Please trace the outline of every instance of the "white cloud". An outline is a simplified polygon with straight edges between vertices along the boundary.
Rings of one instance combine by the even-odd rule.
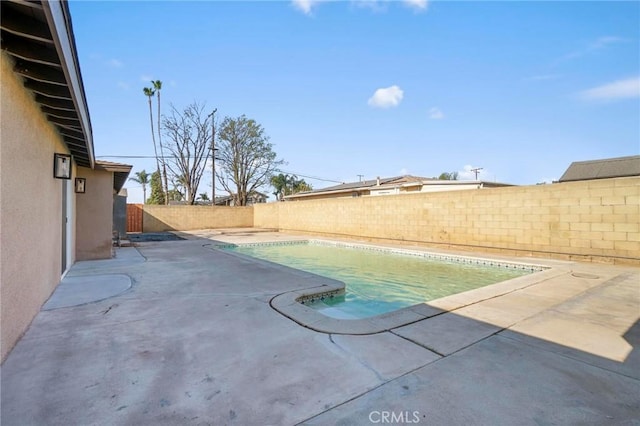
[[[399,175],[403,176],[408,175],[409,175],[409,172],[407,168],[403,168],[399,171]]]
[[[526,78],[525,81],[541,81],[554,80],[560,78],[560,75],[556,74],[547,74],[543,75],[537,75],[530,77]]]
[[[595,50],[600,49],[607,46],[607,45],[622,42],[626,40],[624,39],[619,37],[613,36],[605,36],[599,38],[588,46],[590,50]]]
[[[351,0],[351,4],[355,5],[356,7],[368,9],[374,12],[386,12],[388,8],[387,9],[387,4],[388,0]]]
[[[145,75],[141,75],[140,80],[146,83],[149,83],[154,80],[153,76],[144,74]]]
[[[368,105],[372,107],[381,108],[386,108],[395,107],[399,105],[403,98],[403,90],[399,88],[396,84],[387,88],[383,88],[377,89],[372,97],[368,101]]]
[[[350,0],[350,4],[360,8],[370,9],[375,12],[385,12],[387,9],[387,5],[396,0]],[[321,2],[333,1],[331,0],[291,0],[291,3],[295,9],[297,9],[307,15],[312,15],[314,10]],[[429,0],[402,0],[402,3],[416,12],[422,12],[427,10],[429,4]]]
[[[292,0],[292,5],[297,9],[301,11],[307,15],[311,15],[312,13],[313,8],[321,1],[319,0]]]
[[[124,65],[120,60],[113,58],[106,63],[110,66],[114,68],[122,68]]]
[[[445,117],[442,111],[437,107],[433,107],[429,109],[429,118],[433,120],[440,120],[444,118]]]
[[[585,47],[570,53],[560,58],[560,61],[564,61],[581,57],[592,53],[602,49],[609,45],[624,42],[626,41],[626,39],[614,36],[604,36],[600,37]]]
[[[426,11],[428,7],[428,0],[403,0],[404,4],[415,10],[420,12],[422,11]]]
[[[124,90],[127,90],[131,87],[127,83],[122,81],[118,81],[117,84],[118,87]]]
[[[580,98],[585,100],[606,101],[610,101],[640,97],[640,77],[631,78],[620,80],[609,83],[580,92]]]

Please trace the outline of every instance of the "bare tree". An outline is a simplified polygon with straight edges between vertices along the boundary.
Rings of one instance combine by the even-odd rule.
[[[205,106],[194,102],[188,106],[181,112],[171,105],[171,115],[163,117],[163,128],[165,137],[164,146],[169,155],[166,164],[173,179],[179,179],[184,192],[185,199],[190,204],[195,204],[198,188],[210,154],[211,132],[211,118],[203,112]]]
[[[261,125],[243,115],[237,118],[225,117],[219,128],[216,141],[218,150],[216,159],[220,165],[221,172],[218,176],[218,181],[234,198],[235,205],[243,206],[247,204],[248,197],[260,187],[269,183],[271,177],[277,169],[285,161],[276,159],[277,156]]]

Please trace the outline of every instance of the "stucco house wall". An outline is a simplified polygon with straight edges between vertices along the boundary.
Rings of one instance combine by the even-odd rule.
[[[94,170],[83,167],[78,167],[78,177],[86,178],[85,193],[76,194],[77,215],[76,222],[76,261],[111,258],[112,246],[113,216],[113,172]]]
[[[0,81],[1,95],[0,118],[1,122],[0,147],[0,272],[0,358],[4,359],[17,340],[26,330],[34,316],[56,287],[62,274],[62,187],[69,189],[71,212],[74,208],[74,199],[70,181],[53,178],[53,153],[68,153],[66,146],[52,125],[46,119],[33,99],[32,94],[24,89],[21,78],[12,72],[12,59],[2,52],[1,57]],[[73,214],[68,217],[71,236],[69,244],[67,264],[71,265],[74,260],[74,237]]]
[[[5,0],[0,3],[2,18],[2,51],[0,55],[0,281],[0,360],[4,360],[77,257],[82,259],[107,258],[111,256],[112,215],[113,193],[122,187],[131,169],[129,165],[95,161],[91,125],[75,45],[68,2]],[[60,180],[54,177],[54,153],[72,155],[71,179]],[[87,191],[80,199],[73,186],[81,167],[85,168],[81,172],[87,180]]]

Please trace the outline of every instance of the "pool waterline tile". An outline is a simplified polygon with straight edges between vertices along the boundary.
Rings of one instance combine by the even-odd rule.
[[[540,283],[561,273],[550,266],[536,264],[511,262],[491,259],[492,265],[500,264],[509,266],[520,265],[526,270],[531,268],[537,272],[431,301],[414,305],[379,315],[360,319],[345,319],[329,317],[316,310],[304,305],[301,301],[344,292],[344,284],[330,278],[326,278],[328,284],[305,289],[299,289],[276,296],[271,300],[272,308],[290,319],[307,328],[323,333],[361,335],[376,334],[421,322],[426,318],[430,318],[474,304],[486,299],[501,296]],[[361,247],[375,247],[375,251],[389,251],[397,253],[418,253],[422,258],[433,255],[437,258],[454,259],[463,259],[463,256],[454,255],[450,256],[412,250],[388,249],[383,247],[318,240],[280,241],[271,243],[268,245],[315,244]],[[481,258],[468,257],[474,261],[485,260]],[[254,246],[265,245],[262,243],[250,243]],[[226,245],[234,248],[237,244]],[[440,301],[447,301],[443,305]]]

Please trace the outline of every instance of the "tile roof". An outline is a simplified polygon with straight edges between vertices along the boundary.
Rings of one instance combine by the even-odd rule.
[[[640,155],[631,156],[585,161],[578,161],[571,164],[559,180],[559,182],[586,180],[609,178],[633,176],[640,176]]]

